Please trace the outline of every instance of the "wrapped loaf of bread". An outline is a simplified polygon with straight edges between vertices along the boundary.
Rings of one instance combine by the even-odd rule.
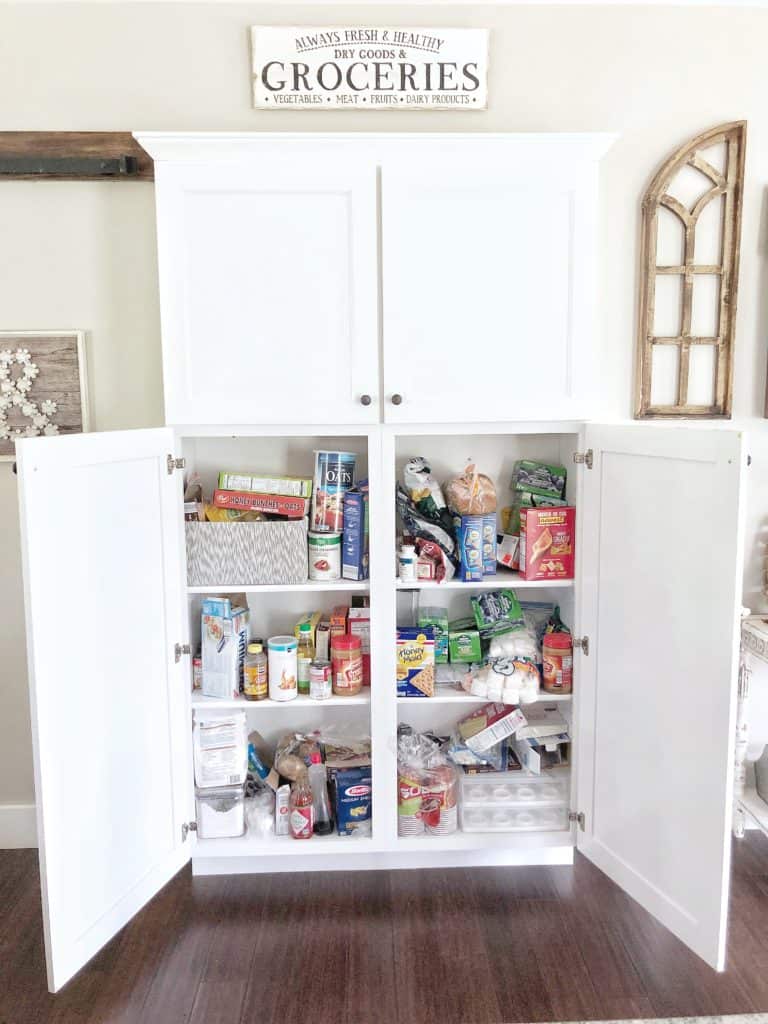
[[[497,507],[496,489],[490,478],[483,474],[478,473],[475,464],[469,464],[463,474],[450,480],[445,488],[446,499],[451,510],[458,515],[481,515],[495,512]]]

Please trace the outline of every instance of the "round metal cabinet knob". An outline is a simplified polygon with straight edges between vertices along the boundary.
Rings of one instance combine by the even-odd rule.
[[[363,394],[360,398],[360,403],[364,406],[369,406],[372,400],[370,394]]]
[[[391,401],[393,405],[400,405],[403,401],[401,394],[396,393],[391,396]]]

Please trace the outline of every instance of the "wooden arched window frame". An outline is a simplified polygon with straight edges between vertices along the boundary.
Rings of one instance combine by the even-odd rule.
[[[655,175],[642,200],[641,280],[636,391],[636,418],[691,417],[731,417],[733,353],[738,280],[739,252],[746,131],[746,122],[740,121],[714,127],[691,140],[672,154]],[[714,331],[699,335],[691,329],[695,281],[699,275],[713,275],[720,280]],[[695,262],[696,232],[701,214],[711,202],[722,195],[719,243],[719,260],[707,264]],[[656,333],[656,303],[658,278],[672,274],[680,280],[679,318],[676,331],[666,334]],[[710,401],[705,404],[689,400],[691,350],[696,346],[711,346],[713,378]],[[675,346],[677,354],[677,379],[672,388],[671,401],[660,401],[653,395],[654,351],[659,346]],[[658,256],[659,210],[669,210],[682,223],[682,251],[678,263],[660,263]],[[689,207],[674,196],[674,179],[685,167],[700,172],[705,189]],[[719,169],[707,159],[706,151],[719,146],[722,154]]]

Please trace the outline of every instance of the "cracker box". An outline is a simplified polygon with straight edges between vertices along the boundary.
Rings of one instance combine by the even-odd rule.
[[[361,639],[361,649],[363,664],[363,686],[370,686],[371,678],[370,631],[370,605],[368,596],[355,595],[352,599],[352,604],[348,612],[348,633]]]
[[[202,695],[211,697],[231,698],[238,696],[242,688],[244,662],[249,635],[249,612],[244,602],[240,605],[227,598],[205,598],[202,603],[201,627]]]
[[[560,508],[521,509],[520,556],[520,574],[525,580],[570,579],[574,577],[575,531],[575,507],[568,506]]]
[[[480,636],[474,618],[468,617],[452,621],[449,625],[448,638],[449,658],[451,663],[467,663],[480,662],[482,655]]]
[[[397,696],[420,697],[433,697],[435,693],[435,673],[434,632],[432,627],[405,627],[397,629]]]
[[[241,473],[223,471],[219,473],[218,486],[219,490],[246,491],[264,494],[274,494],[299,497],[309,499],[312,494],[312,480],[307,478]]]
[[[366,479],[344,494],[343,503],[342,572],[342,578],[357,581],[368,579],[369,573],[369,508],[368,483]]]
[[[215,489],[212,502],[215,508],[240,511],[253,511],[276,515],[288,518],[302,518],[308,514],[309,508],[309,500],[301,497],[243,491]]]

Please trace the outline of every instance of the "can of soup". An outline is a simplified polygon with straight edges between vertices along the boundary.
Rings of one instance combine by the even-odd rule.
[[[308,532],[309,579],[313,580],[337,580],[341,578],[341,533],[335,532],[327,533]]]
[[[309,679],[310,687],[310,698],[316,700],[324,700],[330,698],[332,694],[332,682],[331,663],[326,660],[316,659],[311,663]]]
[[[315,450],[315,467],[310,530],[322,533],[330,533],[341,532],[343,527],[343,506],[344,494],[353,487],[355,474],[356,454],[348,452]]]

